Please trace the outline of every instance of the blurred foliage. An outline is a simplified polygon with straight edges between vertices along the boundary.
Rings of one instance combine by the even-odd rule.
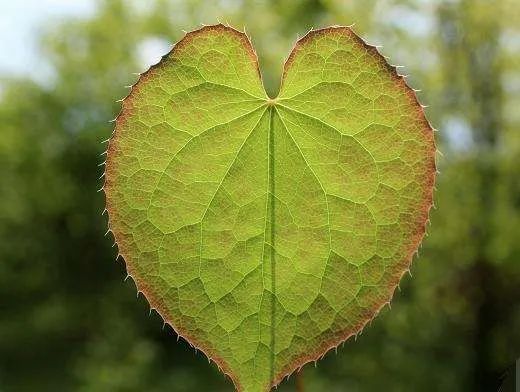
[[[500,376],[520,354],[520,58],[520,7],[512,0],[379,1],[304,0],[300,1],[250,0],[233,1],[161,0],[143,2],[98,0],[95,16],[49,24],[40,44],[55,73],[45,85],[18,79],[1,78],[0,119],[0,363],[0,391],[231,391],[231,383],[204,357],[175,335],[148,306],[129,278],[123,283],[124,269],[110,238],[105,237],[106,217],[100,216],[105,204],[100,189],[104,145],[99,142],[109,137],[112,127],[107,123],[120,108],[114,100],[128,93],[124,86],[134,83],[139,66],[139,47],[153,38],[175,43],[185,31],[220,20],[247,29],[257,49],[269,94],[276,95],[283,58],[297,38],[313,27],[355,23],[355,29],[372,43],[384,44],[383,53],[391,56],[390,62],[407,65],[401,72],[410,73],[409,84],[423,90],[419,98],[432,106],[426,112],[435,127],[440,150],[436,205],[431,217],[432,226],[412,270],[414,278],[405,277],[392,304],[358,338],[326,356],[316,367],[306,365],[299,381],[310,391],[496,391]],[[278,390],[290,391],[295,389],[294,376]]]

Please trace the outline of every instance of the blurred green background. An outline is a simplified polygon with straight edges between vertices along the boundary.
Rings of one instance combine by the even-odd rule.
[[[95,191],[102,185],[104,143],[121,104],[114,102],[129,92],[124,88],[161,55],[188,30],[219,20],[241,28],[245,25],[258,53],[269,94],[276,95],[282,65],[296,39],[312,27],[355,23],[355,30],[371,43],[378,44],[391,63],[402,64],[412,86],[424,90],[418,94],[435,129],[439,147],[436,210],[432,212],[429,231],[409,276],[404,278],[392,304],[360,336],[327,355],[316,367],[307,364],[298,380],[309,391],[496,391],[503,373],[520,354],[520,5],[517,0],[371,1],[314,0],[122,1],[94,0],[90,12],[66,17],[49,17],[37,32],[38,56],[23,65],[30,75],[4,72],[0,78],[0,391],[232,391],[232,385],[206,358],[177,337],[148,306],[130,279],[123,282],[126,273],[109,236],[105,237],[104,195]],[[297,390],[294,376],[279,387],[280,392]],[[8,44],[15,33],[4,27],[1,40]],[[17,48],[0,52],[0,59],[16,55]],[[59,6],[60,1],[50,1],[48,7]]]

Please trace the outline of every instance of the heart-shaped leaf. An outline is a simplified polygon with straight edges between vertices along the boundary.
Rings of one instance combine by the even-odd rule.
[[[215,361],[241,391],[266,391],[296,369],[320,356],[363,328],[391,298],[395,288],[421,242],[432,201],[435,166],[434,136],[414,93],[375,48],[364,43],[349,27],[334,27],[313,31],[298,41],[284,66],[280,95],[274,99],[268,98],[262,85],[255,52],[245,34],[220,24],[188,33],[161,62],[142,75],[125,101],[108,148],[105,186],[109,224],[131,276],[150,303],[179,334]]]

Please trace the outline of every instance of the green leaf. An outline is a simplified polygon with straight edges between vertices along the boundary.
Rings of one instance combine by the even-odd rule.
[[[285,376],[357,333],[389,302],[402,274],[407,271],[424,233],[430,207],[435,173],[435,148],[432,130],[413,92],[383,57],[346,27],[333,27],[311,32],[297,42],[284,67],[280,95],[274,99],[268,98],[262,85],[255,52],[245,34],[220,24],[188,33],[161,62],[142,75],[123,104],[108,150],[105,187],[109,224],[131,276],[150,303],[177,332],[219,365],[241,391],[267,391]]]

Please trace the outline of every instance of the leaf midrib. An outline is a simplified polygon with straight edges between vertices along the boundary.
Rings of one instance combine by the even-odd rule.
[[[199,274],[202,263],[203,233],[203,221],[214,199],[241,152],[267,112],[269,116],[269,120],[267,133],[268,153],[267,166],[268,172],[264,232],[264,241],[261,260],[262,266],[262,278],[265,274],[265,246],[269,246],[270,270],[271,280],[269,288],[265,287],[271,294],[270,313],[270,380],[274,379],[276,375],[275,365],[276,361],[275,345],[276,341],[276,279],[275,220],[275,193],[275,139],[274,116],[276,115],[300,154],[305,164],[318,183],[326,199],[329,246],[331,248],[330,215],[327,193],[321,181],[307,160],[301,148],[290,132],[282,116],[279,112],[280,109],[291,110],[296,114],[311,117],[323,123],[322,121],[302,112],[293,109],[275,99],[266,99],[263,104],[251,111],[238,117],[245,117],[258,111],[263,110],[253,128],[247,134],[215,190],[202,215],[200,223]],[[336,128],[328,124],[324,124],[340,133]],[[220,125],[235,121],[231,120]],[[283,101],[288,104],[288,99]]]

